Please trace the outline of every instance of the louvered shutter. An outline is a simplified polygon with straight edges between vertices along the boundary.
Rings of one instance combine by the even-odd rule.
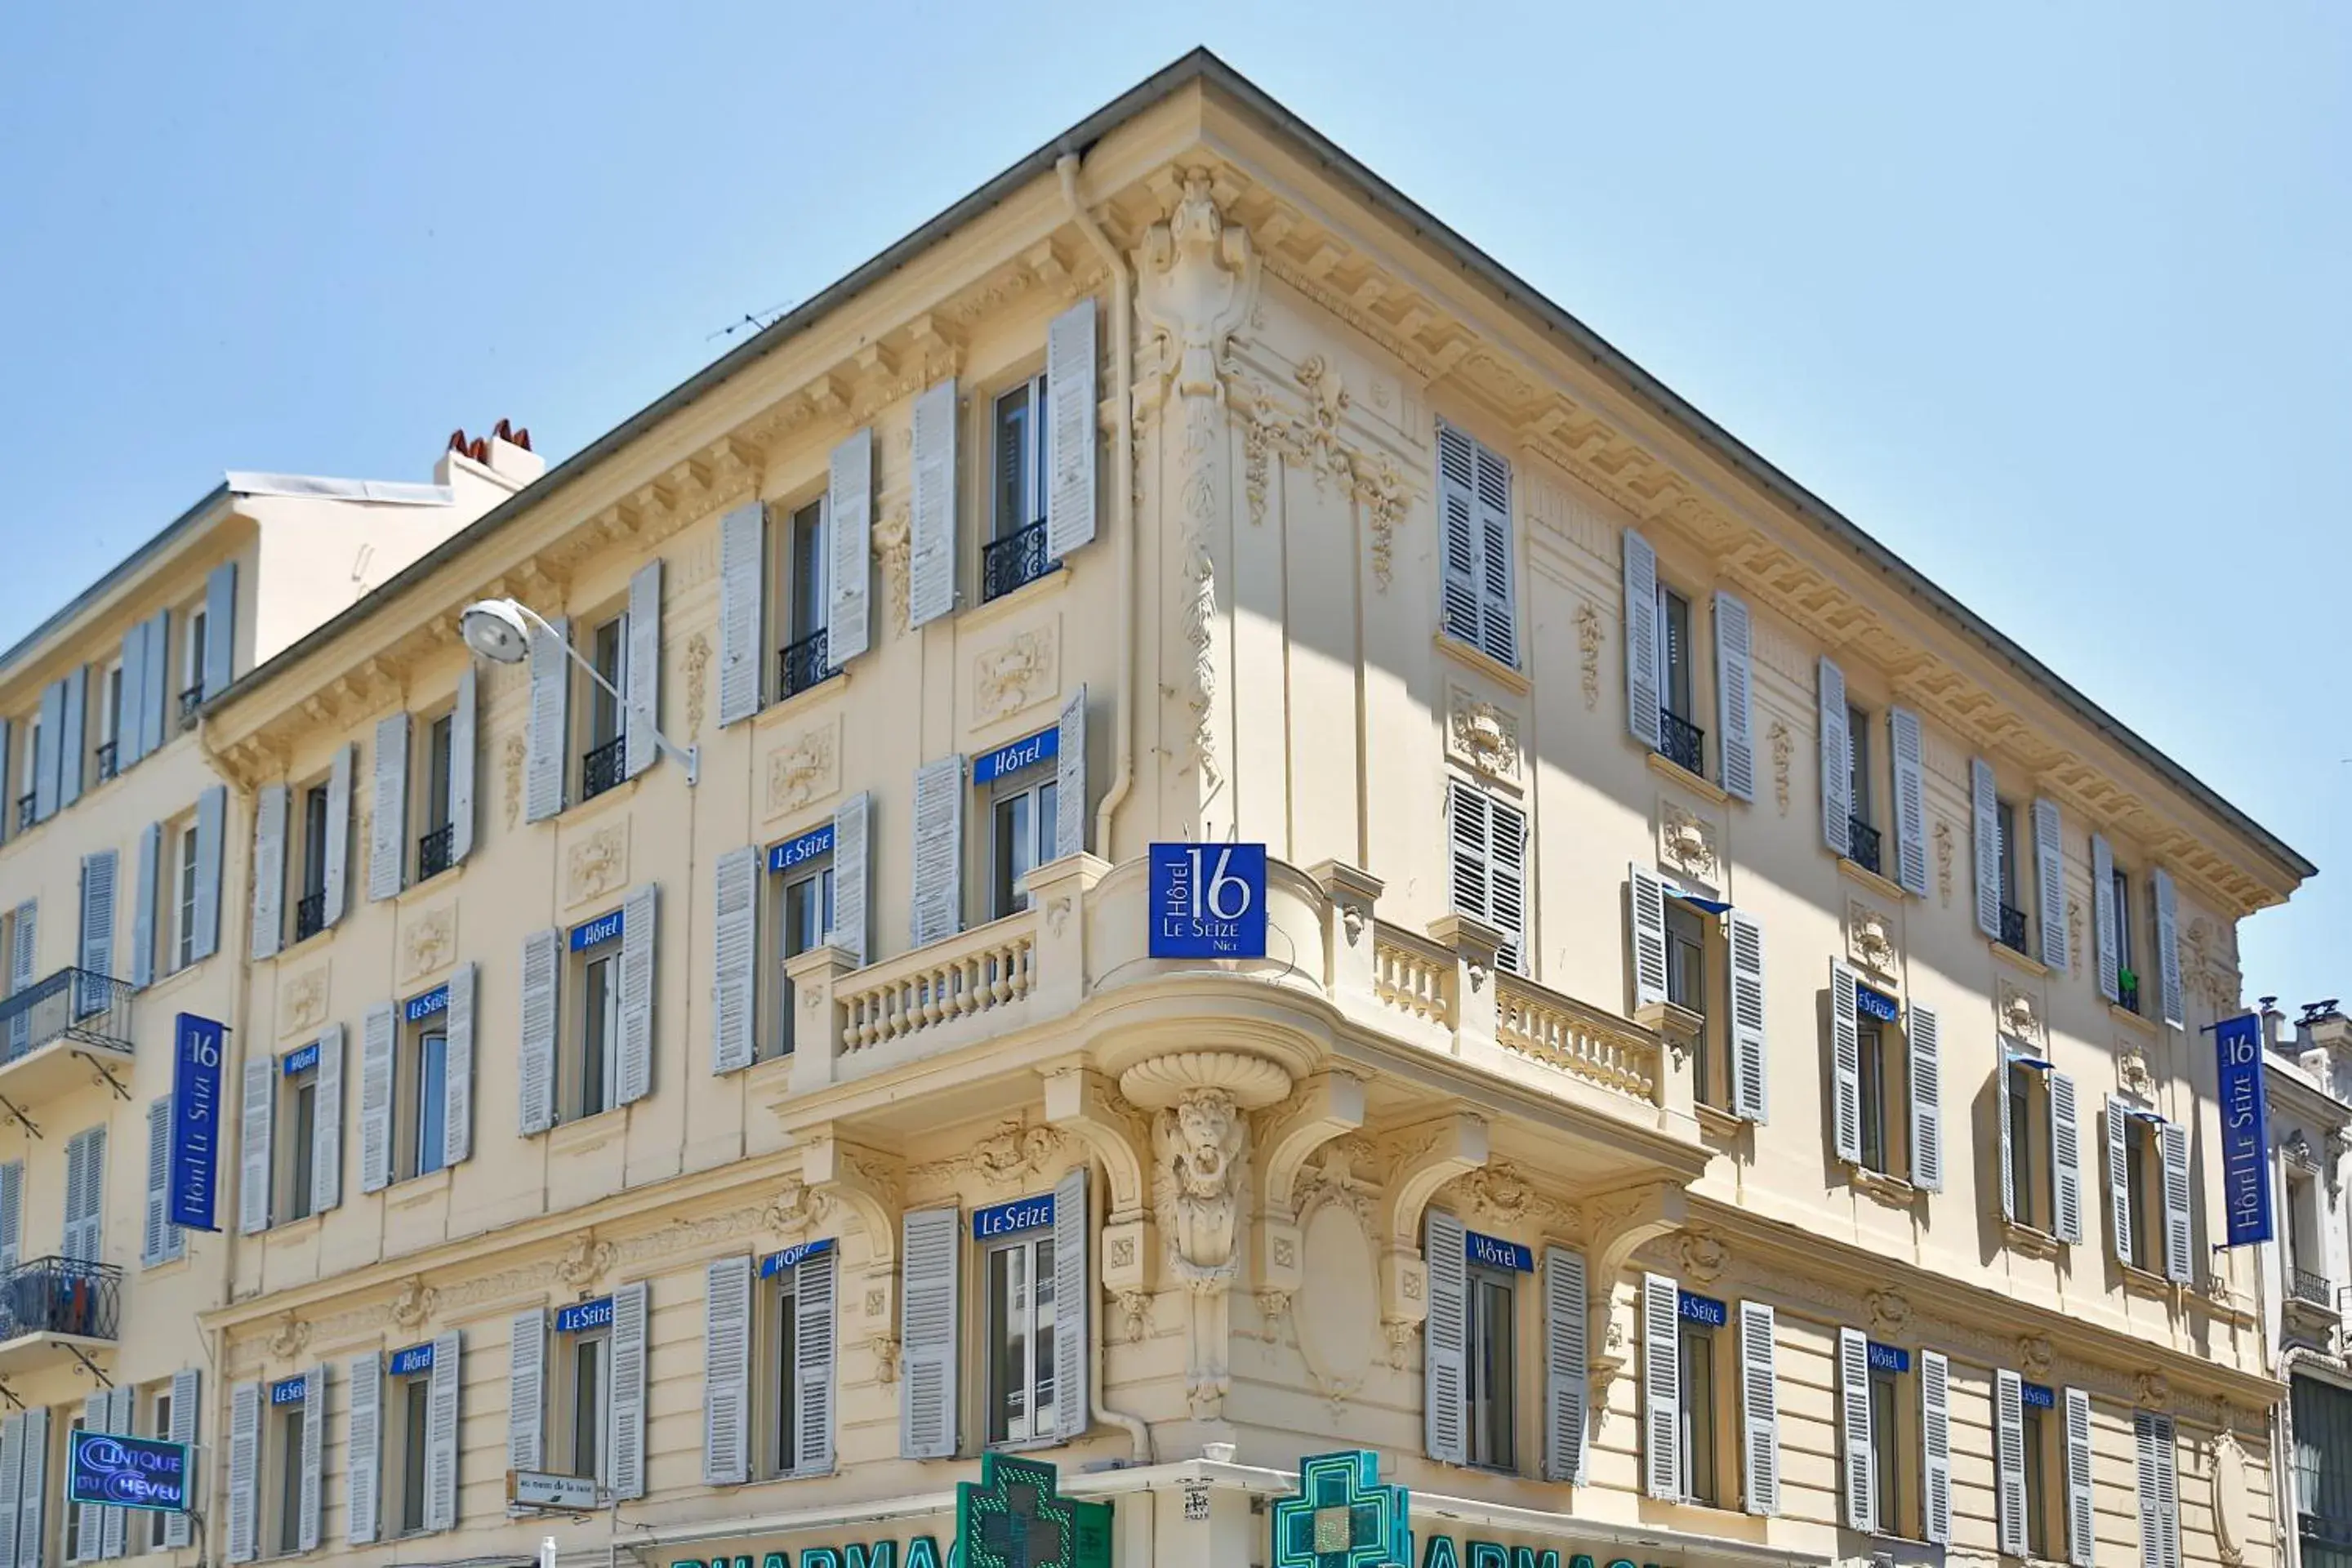
[[[37,900],[28,900],[16,906],[12,916],[9,960],[9,995],[18,994],[33,984],[37,962]],[[7,1047],[11,1058],[23,1054],[30,1045],[30,1013],[21,1010],[9,1018]]]
[[[861,793],[845,800],[834,817],[835,837],[833,858],[835,883],[834,923],[829,942],[848,955],[853,966],[862,967],[867,961],[870,897],[870,795]]]
[[[2108,840],[2095,831],[2090,836],[2098,984],[2102,994],[2110,1003],[2121,1002],[2118,912],[2115,897],[2113,853]]]
[[[2062,813],[2055,803],[2046,798],[2037,798],[2032,805],[2036,860],[2037,921],[2041,931],[2040,957],[2053,970],[2064,971],[2070,967],[2064,890]]]
[[[103,1010],[110,1001],[110,989],[100,979],[113,976],[119,859],[116,850],[105,849],[84,856],[80,866],[80,919],[79,963],[86,977],[78,984],[73,1012],[78,1018]]]
[[[1732,1110],[1735,1115],[1759,1124],[1767,1120],[1769,1108],[1764,993],[1764,941],[1760,922],[1742,910],[1731,910],[1726,915],[1727,942],[1729,956],[1729,979]]]
[[[389,1003],[370,1006],[363,1022],[360,1094],[362,1190],[367,1194],[381,1191],[391,1184],[393,1100],[396,1029],[395,1012]]]
[[[2093,1486],[2092,1439],[2089,1397],[2084,1390],[2071,1387],[2063,1391],[2066,1502],[2066,1551],[2069,1568],[2094,1568],[2095,1543],[2095,1520]]]
[[[442,1163],[446,1168],[470,1158],[471,1100],[475,1050],[475,1006],[478,974],[477,965],[467,963],[457,966],[448,979],[449,1003],[446,1020],[445,1079]]]
[[[1448,814],[1452,857],[1452,906],[1456,911],[1486,920],[1491,908],[1488,844],[1491,831],[1487,797],[1458,778],[1448,782]]]
[[[325,1406],[325,1368],[317,1366],[306,1373],[298,1522],[299,1551],[306,1552],[317,1550],[320,1536],[323,1443]]]
[[[612,1492],[617,1500],[640,1498],[645,1492],[645,1409],[646,1377],[646,1342],[649,1309],[647,1282],[638,1281],[618,1287],[613,1293],[613,1320],[610,1343],[612,1388],[607,1404],[609,1459]]]
[[[1490,921],[1504,938],[1497,952],[1497,966],[1508,973],[1526,973],[1525,862],[1528,840],[1526,819],[1521,810],[1497,800],[1488,801],[1490,825]]]
[[[142,1252],[142,1264],[150,1267],[183,1257],[185,1240],[180,1227],[169,1222],[169,1176],[172,1142],[172,1100],[167,1095],[149,1102],[146,1180]]]
[[[100,1504],[74,1503],[74,1549],[68,1561],[78,1563],[103,1561],[102,1520],[109,1510]],[[85,1394],[82,1409],[82,1430],[94,1434],[110,1434],[110,1391],[100,1390]]]
[[[1999,1126],[2002,1212],[2005,1219],[2014,1222],[2018,1216],[2015,1156],[2011,1128],[2011,1103],[2013,1093],[2011,1059],[2004,1047],[1996,1072],[1996,1119]]]
[[[615,1102],[627,1105],[650,1094],[653,1068],[655,1002],[656,978],[657,885],[649,882],[634,889],[625,900],[619,980],[619,1038]]]
[[[746,1255],[714,1260],[707,1266],[705,1310],[704,1481],[707,1485],[738,1485],[749,1479],[749,1421],[752,1259]]]
[[[1456,1465],[1466,1463],[1466,1384],[1467,1283],[1465,1226],[1456,1216],[1433,1208],[1425,1214],[1424,1259],[1427,1279],[1424,1361],[1425,1450],[1431,1459]]]
[[[1663,880],[1653,871],[1636,863],[1629,864],[1629,915],[1631,922],[1634,1001],[1636,1010],[1668,1000],[1668,978],[1665,937],[1665,894]]]
[[[171,1409],[167,1441],[194,1449],[200,1435],[200,1405],[201,1373],[196,1368],[186,1368],[174,1373],[171,1385]],[[184,1512],[165,1516],[164,1545],[175,1551],[194,1544],[193,1517]],[[188,1480],[190,1496],[205,1497],[201,1482],[201,1454],[191,1466]],[[5,1457],[0,1457],[0,1474],[5,1471]],[[5,1496],[0,1496],[0,1513],[5,1510]],[[6,1561],[5,1552],[0,1552],[0,1562]]]
[[[101,1123],[75,1135],[68,1142],[69,1179],[68,1214],[63,1249],[67,1257],[95,1264],[105,1262],[103,1239],[105,1158],[108,1127]],[[73,1198],[72,1162],[79,1158],[79,1205]]]
[[[368,895],[372,901],[395,897],[405,884],[406,820],[405,815],[411,727],[410,716],[404,711],[383,718],[375,727],[371,784],[372,800]]]
[[[1996,1371],[1995,1405],[1995,1454],[1999,1551],[2005,1556],[2024,1557],[2028,1550],[2027,1492],[2021,1378],[2017,1373],[2004,1369]]]
[[[1443,625],[1446,636],[1475,647],[1479,641],[1480,596],[1477,510],[1475,497],[1476,444],[1468,435],[1441,420],[1438,424],[1438,499],[1441,516]]]
[[[173,722],[174,706],[169,688],[170,627],[171,611],[160,609],[150,621],[145,647],[145,690],[142,703],[145,732],[142,748],[142,755],[159,750],[164,742],[167,727]]]
[[[136,1390],[129,1386],[120,1386],[110,1391],[107,1431],[117,1436],[136,1436]],[[109,1560],[126,1556],[127,1509],[114,1505],[104,1510],[101,1528],[102,1555]]]
[[[449,756],[446,808],[450,837],[449,865],[461,865],[469,857],[476,837],[475,804],[478,761],[478,676],[475,665],[469,661],[461,672],[450,719]]]
[[[1932,1192],[1942,1190],[1942,1125],[1940,1095],[1939,1020],[1933,1008],[1915,1002],[1907,1010],[1906,1034],[1908,1059],[1910,1178],[1915,1187]]]
[[[144,620],[131,626],[120,646],[121,685],[115,719],[116,760],[118,771],[127,770],[144,756],[144,685],[145,647],[149,627]],[[0,756],[0,765],[7,760]]]
[[[205,633],[203,648],[203,689],[207,697],[217,696],[233,684],[237,563],[229,560],[215,566],[207,577]]]
[[[1855,972],[1841,960],[1831,960],[1829,1011],[1833,1094],[1833,1135],[1836,1158],[1857,1164],[1862,1159],[1859,1025]]]
[[[226,808],[226,786],[215,784],[198,795],[194,852],[197,867],[192,958],[198,961],[211,956],[217,951],[220,929]],[[256,865],[256,921],[260,921],[258,908],[267,885],[261,879],[261,867]],[[273,915],[272,932],[277,930]]]
[[[2108,1096],[2105,1104],[2105,1150],[2112,1240],[2117,1260],[2128,1264],[2132,1259],[2134,1236],[2129,1164],[2129,1137],[2132,1116],[2126,1103],[2116,1096]]]
[[[2052,1135],[2053,1205],[2053,1233],[2060,1241],[2074,1244],[2082,1241],[2081,1209],[2082,1205],[2078,1123],[2075,1085],[2069,1075],[2052,1070],[2047,1073]]]
[[[1046,352],[1049,475],[1046,497],[1046,546],[1055,558],[1063,559],[1095,538],[1097,531],[1097,301],[1088,296],[1056,316],[1048,326]]]
[[[806,1258],[795,1269],[794,1291],[796,1376],[799,1393],[796,1434],[797,1461],[793,1473],[800,1476],[826,1475],[834,1470],[837,1322],[836,1252],[829,1251]],[[1062,1336],[1057,1317],[1056,1329],[1057,1355]]]
[[[720,539],[719,723],[722,728],[750,717],[760,710],[764,658],[761,619],[764,578],[765,511],[763,503],[754,500],[731,510],[722,518]]]
[[[1643,1278],[1643,1406],[1644,1489],[1648,1497],[1666,1500],[1682,1500],[1680,1434],[1681,1368],[1679,1355],[1678,1286],[1673,1279],[1647,1273]]]
[[[547,1313],[539,1308],[515,1313],[510,1323],[508,1412],[508,1468],[523,1471],[543,1469],[546,1392]]]
[[[22,1506],[21,1475],[26,1416],[21,1413],[0,1419],[0,1568],[16,1568],[17,1523]]]
[[[23,1436],[21,1497],[18,1516],[16,1568],[40,1568],[45,1560],[47,1472],[51,1421],[49,1410],[37,1406],[26,1414]]]
[[[1841,668],[1825,656],[1819,660],[1817,683],[1822,821],[1825,846],[1833,853],[1843,858],[1851,854],[1852,781],[1852,751],[1845,683]]]
[[[2175,1427],[2171,1417],[2149,1412],[2135,1413],[2138,1511],[2140,1523],[2140,1562],[2143,1568],[2179,1568],[2179,1555]]]
[[[712,1072],[722,1075],[751,1066],[756,1056],[755,1026],[758,949],[757,922],[759,885],[763,857],[759,847],[745,847],[720,855],[714,868],[713,952],[714,956]]]
[[[159,823],[148,823],[142,830],[139,837],[133,893],[134,913],[128,975],[130,983],[135,989],[143,989],[153,982],[155,966],[157,894],[162,856],[162,828]]]
[[[1580,1485],[1585,1478],[1589,1385],[1589,1292],[1586,1259],[1582,1252],[1557,1247],[1545,1248],[1541,1283],[1545,1364],[1544,1479]]]
[[[85,726],[88,667],[79,665],[70,671],[62,683],[65,694],[58,767],[58,804],[61,808],[77,803],[82,792],[86,765],[86,740]]]
[[[1838,1331],[1838,1374],[1842,1422],[1842,1468],[1844,1520],[1847,1527],[1871,1534],[1877,1532],[1875,1458],[1866,1337],[1860,1331],[1842,1327]]]
[[[1055,854],[1058,858],[1085,851],[1088,812],[1087,772],[1087,688],[1082,684],[1061,710],[1057,726]]]
[[[571,674],[566,646],[569,618],[555,617],[549,627],[532,626],[529,652],[529,691],[524,789],[524,817],[530,823],[555,817],[563,809]]]
[[[558,1000],[562,936],[560,931],[551,929],[531,933],[523,942],[519,1054],[520,1096],[520,1130],[526,1136],[545,1131],[552,1125]]]
[[[1927,835],[1925,807],[1924,748],[1922,726],[1916,712],[1898,707],[1889,711],[1895,853],[1895,881],[1912,895],[1925,899],[1928,892]]]
[[[334,753],[328,786],[327,829],[322,884],[323,891],[324,928],[332,928],[343,918],[347,906],[346,888],[348,858],[352,837],[352,790],[357,747],[348,743]]]
[[[257,1557],[260,1427],[260,1384],[246,1381],[234,1385],[231,1394],[228,1450],[227,1553],[230,1562],[251,1562]]]
[[[66,688],[64,681],[55,681],[43,689],[35,737],[34,819],[37,823],[49,819],[58,808],[58,783],[60,740],[64,725]]]
[[[1479,580],[1482,604],[1479,645],[1482,650],[1507,667],[1517,668],[1516,603],[1510,468],[1507,459],[1480,443],[1476,448],[1476,499],[1481,566]]]
[[[286,868],[285,843],[290,795],[289,787],[282,784],[264,786],[257,795],[251,934],[252,953],[257,959],[274,956],[280,949],[284,923],[282,906]],[[213,861],[215,890],[219,888],[217,857]]]
[[[457,1331],[437,1335],[434,1342],[434,1363],[429,1374],[426,1448],[425,1523],[427,1530],[445,1531],[455,1528],[457,1515],[460,1389],[461,1385],[461,1336]]]
[[[2001,880],[2000,870],[2001,847],[1997,788],[1992,767],[1984,758],[1972,758],[1970,766],[1976,911],[1978,927],[1988,939],[1998,941],[2000,936]]]
[[[2157,1129],[2161,1155],[2166,1248],[2165,1263],[2167,1277],[2176,1283],[2191,1284],[2195,1280],[2188,1133],[2185,1126],[2167,1121]]]
[[[950,613],[954,607],[957,558],[956,535],[956,468],[958,389],[954,378],[933,384],[915,400],[911,413],[912,482],[908,575],[908,623],[918,627]]]
[[[1742,1429],[1746,1468],[1745,1512],[1769,1517],[1779,1512],[1779,1444],[1777,1421],[1776,1314],[1770,1304],[1744,1300],[1739,1306]]]
[[[2182,979],[2179,954],[2177,904],[2174,883],[2168,872],[2159,867],[2151,872],[2151,885],[2156,915],[2158,960],[2160,985],[2161,1019],[2175,1028],[2185,1028]]]
[[[270,1224],[273,1126],[277,1064],[275,1058],[261,1053],[244,1063],[240,1112],[239,1232],[250,1236],[267,1229]]]
[[[1092,1232],[1088,1167],[1082,1163],[1062,1176],[1055,1190],[1054,1259],[1055,1317],[1055,1348],[1057,1436],[1062,1441],[1074,1441],[1084,1436],[1090,1423],[1091,1393],[1088,1373],[1092,1300],[1088,1279]]]
[[[835,447],[830,456],[826,520],[828,552],[828,663],[836,669],[867,651],[870,645],[869,605],[873,458],[871,428],[862,428]]]
[[[961,835],[965,761],[960,754],[924,764],[915,775],[913,818],[913,884],[911,944],[918,949],[952,935],[961,929]]]
[[[349,1412],[345,1457],[347,1500],[347,1542],[354,1546],[373,1543],[378,1536],[381,1488],[383,1375],[381,1355],[373,1352],[351,1358],[347,1363]]]
[[[626,650],[624,676],[623,757],[625,776],[635,779],[651,766],[659,753],[656,738],[660,713],[663,562],[657,557],[645,563],[630,578],[625,631]]]
[[[22,1158],[0,1163],[0,1268],[13,1269],[20,1262],[25,1164]],[[5,1563],[5,1552],[0,1552],[0,1563]]]
[[[343,1076],[345,1040],[344,1026],[333,1023],[321,1031],[317,1040],[319,1060],[316,1071],[312,1145],[307,1154],[311,1163],[312,1213],[322,1213],[340,1205],[342,1146]]]
[[[1948,1358],[1941,1352],[1927,1350],[1919,1356],[1924,1469],[1924,1511],[1927,1538],[1935,1544],[1949,1546],[1951,1539],[1951,1512],[1950,1377]]]
[[[909,1458],[953,1458],[958,1442],[958,1339],[960,1325],[961,1211],[952,1207],[906,1213],[902,1219],[902,1281],[901,1456]]]
[[[1720,753],[1723,788],[1734,797],[1751,802],[1755,800],[1755,766],[1752,710],[1752,622],[1746,603],[1727,592],[1718,591],[1715,596],[1716,656]]]

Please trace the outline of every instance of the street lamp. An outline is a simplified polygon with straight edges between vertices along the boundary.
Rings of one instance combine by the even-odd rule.
[[[572,647],[565,636],[543,617],[512,597],[478,601],[464,611],[458,626],[462,638],[471,650],[494,662],[509,665],[522,662],[527,657],[535,629],[551,639],[625,710],[629,708],[627,698]],[[645,723],[659,751],[684,767],[689,787],[698,783],[698,746],[678,747],[659,730],[650,711],[640,706],[631,715]]]

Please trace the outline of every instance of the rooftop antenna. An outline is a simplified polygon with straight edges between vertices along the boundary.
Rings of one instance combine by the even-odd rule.
[[[747,331],[756,332],[773,323],[790,308],[792,302],[788,300],[756,311],[747,312],[738,320],[706,336],[706,342],[730,337]]]
[[[373,548],[372,543],[362,542],[356,554],[351,574],[354,602],[364,596],[367,591],[366,574],[373,558]]]

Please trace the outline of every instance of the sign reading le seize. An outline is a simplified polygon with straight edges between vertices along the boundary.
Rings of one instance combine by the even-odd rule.
[[[185,1512],[187,1506],[188,1450],[184,1446],[151,1439],[77,1430],[70,1434],[68,1462],[68,1501],[167,1512]]]
[[[1150,902],[1149,955],[1155,958],[1265,958],[1266,952],[1266,853],[1265,844],[1208,844],[1157,843],[1150,846],[1149,895]]]
[[[184,1012],[175,1017],[173,1078],[171,1100],[172,1143],[168,1172],[168,1220],[176,1226],[215,1232],[215,1178],[220,1121],[221,1079],[226,1031],[223,1024]]]

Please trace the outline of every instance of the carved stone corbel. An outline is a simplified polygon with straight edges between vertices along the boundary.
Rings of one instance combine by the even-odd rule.
[[[1583,1205],[1588,1228],[1587,1273],[1590,1309],[1587,1342],[1597,1347],[1589,1357],[1588,1375],[1592,1386],[1596,1425],[1606,1410],[1605,1388],[1626,1368],[1632,1335],[1615,1319],[1616,1283],[1636,1250],[1649,1241],[1682,1227],[1688,1221],[1687,1195],[1683,1186],[1657,1181],[1588,1198]]]
[[[1304,1082],[1286,1105],[1268,1112],[1259,1135],[1264,1172],[1264,1193],[1258,1233],[1257,1285],[1261,1296],[1278,1295],[1286,1302],[1300,1287],[1303,1249],[1297,1222],[1296,1184],[1307,1160],[1332,1140],[1361,1127],[1365,1113],[1365,1087],[1362,1080],[1345,1072],[1325,1070]]]
[[[834,1123],[821,1123],[802,1137],[802,1180],[808,1187],[847,1206],[866,1228],[868,1246],[864,1279],[845,1290],[854,1336],[862,1335],[875,1354],[881,1382],[896,1381],[899,1347],[896,1294],[903,1194],[898,1160],[844,1140]]]
[[[1404,1342],[1427,1313],[1426,1264],[1419,1242],[1422,1217],[1429,1200],[1450,1181],[1488,1162],[1489,1131],[1485,1118],[1467,1112],[1454,1112],[1398,1133],[1388,1141],[1396,1157],[1378,1209],[1379,1235],[1382,1248],[1381,1266],[1381,1313],[1393,1364],[1400,1362]]]
[[[1159,1249],[1144,1173],[1144,1149],[1151,1136],[1149,1127],[1104,1076],[1074,1058],[1043,1068],[1046,1123],[1076,1136],[1103,1164],[1109,1190],[1109,1206],[1099,1237],[1103,1290],[1118,1298],[1132,1339],[1139,1338],[1156,1269]]]

